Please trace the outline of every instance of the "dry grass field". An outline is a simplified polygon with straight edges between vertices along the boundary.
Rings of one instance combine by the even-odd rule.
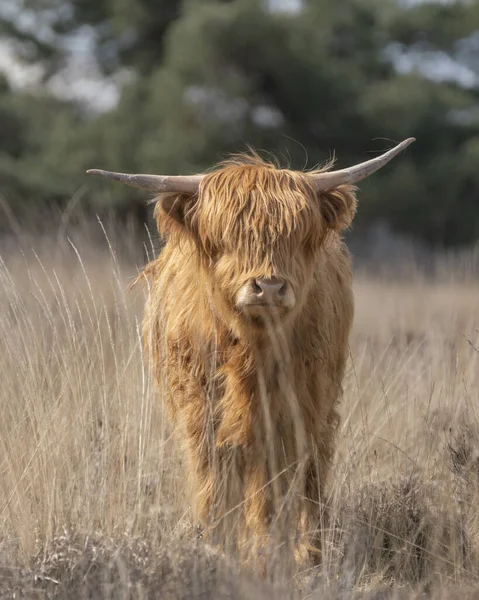
[[[141,265],[116,254],[87,243],[62,241],[58,244],[24,243],[22,252],[15,244],[0,256],[0,598],[180,598],[189,599],[342,598],[479,598],[479,286],[471,269],[470,277],[455,278],[450,266],[431,282],[414,271],[396,284],[393,272],[387,278],[356,274],[356,318],[341,410],[343,419],[328,501],[330,516],[323,533],[323,564],[319,571],[302,573],[295,581],[284,580],[279,569],[274,581],[260,582],[237,566],[234,557],[222,557],[200,539],[190,518],[181,467],[160,398],[156,395],[138,336],[145,292],[125,292]]]

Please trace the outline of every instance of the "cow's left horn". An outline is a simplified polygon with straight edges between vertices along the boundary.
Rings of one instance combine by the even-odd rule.
[[[96,169],[87,170],[88,174],[98,175],[115,180],[127,185],[144,189],[157,193],[168,192],[175,192],[193,194],[197,192],[203,175],[179,176],[167,176],[143,174],[128,174],[112,172]]]
[[[353,184],[369,176],[381,168],[413,142],[415,141],[415,138],[408,138],[390,150],[380,156],[345,169],[317,174],[313,176],[315,180],[316,188],[318,192],[333,188],[342,184]]]

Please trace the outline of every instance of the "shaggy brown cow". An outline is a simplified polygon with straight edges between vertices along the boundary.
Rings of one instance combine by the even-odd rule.
[[[157,380],[186,451],[196,513],[203,526],[223,545],[241,549],[243,558],[265,556],[266,541],[274,539],[277,547],[294,548],[297,560],[319,553],[322,500],[339,420],[337,407],[341,392],[353,312],[350,257],[339,233],[352,222],[356,207],[354,183],[378,170],[414,140],[409,139],[377,158],[341,171],[320,170],[306,173],[280,169],[253,154],[236,157],[207,174],[181,177],[119,174],[95,170],[91,172],[160,193],[155,210],[158,228],[166,243],[159,257],[144,270],[151,283],[144,324],[144,336]]]

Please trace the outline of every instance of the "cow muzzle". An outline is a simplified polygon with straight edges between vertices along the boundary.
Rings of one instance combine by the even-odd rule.
[[[274,276],[269,278],[253,278],[243,285],[239,292],[236,303],[238,309],[250,316],[260,316],[273,312],[281,314],[285,313],[293,308],[295,304],[295,297],[291,286],[285,279]]]

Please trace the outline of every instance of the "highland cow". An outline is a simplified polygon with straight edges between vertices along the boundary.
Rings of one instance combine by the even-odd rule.
[[[234,157],[207,174],[190,176],[131,175],[94,170],[90,172],[158,193],[155,213],[158,229],[166,243],[159,256],[144,269],[150,286],[144,321],[144,336],[154,373],[180,440],[184,444],[196,516],[215,541],[240,550],[244,559],[267,555],[268,541],[294,550],[297,559],[320,556],[320,535],[325,488],[339,422],[338,408],[348,352],[348,339],[353,317],[352,272],[350,257],[340,233],[350,225],[356,211],[355,183],[378,170],[414,140],[410,138],[383,155],[339,172],[327,169],[305,172],[282,169],[263,161],[254,153]],[[254,563],[264,569],[264,560]]]

